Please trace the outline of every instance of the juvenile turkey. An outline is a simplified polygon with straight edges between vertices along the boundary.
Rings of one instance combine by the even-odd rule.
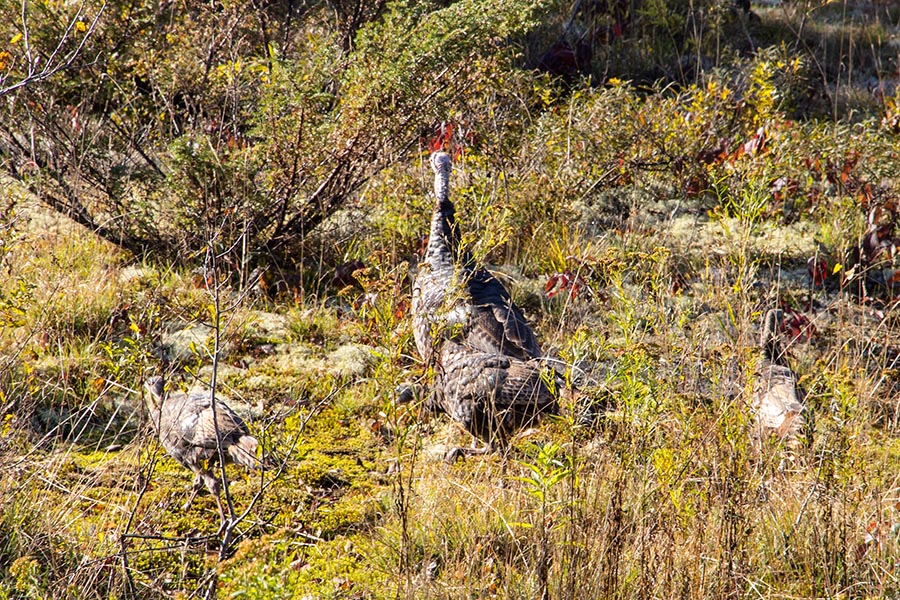
[[[220,400],[216,401],[215,422],[210,394],[205,392],[165,392],[165,379],[155,375],[145,382],[147,406],[152,424],[163,447],[180,464],[193,472],[195,476],[191,494],[184,506],[186,511],[203,484],[214,497],[223,523],[225,519],[225,512],[220,497],[221,486],[219,477],[211,470],[219,460],[219,455],[215,424],[217,423],[225,460],[250,469],[258,469],[261,465],[257,456],[258,440],[251,435],[242,419],[226,404]]]
[[[434,188],[435,201],[428,246],[413,287],[412,313],[416,345],[423,359],[435,367],[435,382],[426,407],[434,411],[445,412],[485,445],[481,452],[504,447],[509,436],[517,429],[535,422],[541,414],[557,412],[556,392],[547,381],[555,381],[552,371],[545,377],[540,359],[542,353],[533,332],[501,283],[485,269],[475,267],[470,256],[460,249],[459,233],[449,192],[450,158],[446,153],[434,153],[430,160],[435,173]],[[464,450],[456,449],[447,454],[449,460]]]
[[[778,336],[778,330],[784,319],[783,312],[779,309],[770,309],[764,314],[760,342],[763,352],[763,357],[757,369],[752,401],[752,408],[755,414],[756,426],[754,437],[757,447],[765,436],[776,435],[793,451],[799,449],[808,435],[808,413],[804,403],[804,391],[798,387],[796,376],[786,363]]]
[[[425,361],[430,362],[443,341],[450,339],[473,349],[524,359],[539,358],[542,354],[534,333],[502,284],[484,268],[476,268],[470,256],[459,248],[459,231],[455,220],[454,207],[449,197],[450,157],[445,152],[433,153],[430,161],[435,174],[434,185],[435,205],[432,215],[430,234],[425,256],[413,286],[412,303],[414,334],[417,348]]]

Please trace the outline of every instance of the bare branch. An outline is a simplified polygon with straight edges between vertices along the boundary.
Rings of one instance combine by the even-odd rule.
[[[11,84],[7,81],[9,74],[4,75],[0,74],[0,97],[26,86],[48,79],[60,71],[71,67],[82,52],[86,43],[94,32],[106,8],[106,3],[102,4],[99,10],[76,47],[60,58],[59,54],[63,51],[63,47],[77,28],[77,23],[82,23],[81,18],[84,7],[84,2],[78,9],[75,15],[70,19],[66,29],[48,58],[43,62],[39,56],[34,56],[28,31],[27,8],[27,1],[23,0],[21,17],[23,33],[23,41],[27,65],[26,73],[17,81]],[[39,66],[42,61],[44,66]]]

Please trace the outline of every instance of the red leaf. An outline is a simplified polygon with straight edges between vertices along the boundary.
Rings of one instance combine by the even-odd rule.
[[[751,156],[763,152],[767,138],[764,127],[760,127],[757,131],[742,147],[744,152]]]
[[[448,150],[453,136],[454,124],[444,121],[439,125],[435,134],[429,143],[429,148],[431,152],[435,152],[443,150]]]
[[[557,284],[561,276],[560,274],[555,274],[548,278],[545,288],[545,292],[552,297],[551,291]],[[557,292],[553,292],[554,294]]]
[[[808,260],[807,267],[814,287],[820,287],[824,284],[828,277],[829,269],[827,263],[823,257],[812,257]]]
[[[817,335],[817,331],[815,327],[804,314],[798,312],[790,308],[784,308],[785,318],[781,326],[781,331],[790,335],[791,341],[803,340],[807,342],[811,340]]]
[[[545,287],[549,299],[553,297],[564,290],[569,290],[570,298],[575,299],[582,288],[586,288],[590,289],[584,279],[577,275],[572,274],[570,270],[566,270],[561,273],[556,273],[549,278]]]

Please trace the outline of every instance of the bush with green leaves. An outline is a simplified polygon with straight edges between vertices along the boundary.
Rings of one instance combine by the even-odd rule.
[[[24,11],[28,21],[6,24],[10,39],[27,31],[32,51],[48,53],[65,22],[76,23],[68,43],[86,35],[76,63],[43,82],[8,90],[2,136],[6,167],[51,207],[129,250],[193,262],[210,243],[225,251],[235,268],[264,259],[282,264],[310,232],[354,198],[372,175],[419,147],[421,136],[450,115],[481,104],[488,79],[516,55],[511,40],[534,28],[553,2],[510,0],[501,3],[470,0],[445,7],[427,2],[378,3],[377,9],[350,11],[358,17],[351,31],[325,3],[308,6],[295,15],[274,4],[261,9],[253,2],[201,5],[185,11],[156,3],[88,5],[76,14],[59,5]],[[15,46],[8,67],[16,74],[28,52]]]

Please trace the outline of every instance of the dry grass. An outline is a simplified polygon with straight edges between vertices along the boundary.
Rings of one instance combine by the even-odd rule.
[[[775,49],[742,61],[732,75],[711,75],[684,89],[638,90],[621,81],[602,89],[562,90],[536,78],[535,98],[546,103],[514,144],[520,162],[471,149],[453,174],[460,223],[475,255],[494,265],[538,331],[545,350],[571,365],[584,397],[579,407],[516,438],[509,455],[471,458],[451,466],[440,460],[447,447],[469,442],[456,425],[422,418],[419,403],[397,404],[396,386],[406,381],[428,382],[430,375],[414,354],[409,321],[409,278],[417,235],[428,227],[427,173],[418,159],[377,174],[351,212],[327,223],[314,273],[302,273],[275,295],[223,286],[217,298],[202,275],[134,258],[46,213],[12,187],[4,188],[15,211],[1,217],[0,269],[0,598],[220,597],[239,598],[694,598],[897,597],[900,519],[900,414],[896,336],[900,315],[891,291],[872,288],[865,298],[845,279],[872,205],[894,206],[898,195],[896,133],[872,113],[832,122],[790,119],[802,83],[826,72]],[[260,477],[228,470],[235,507],[244,515],[227,540],[219,533],[214,501],[206,495],[182,510],[191,476],[158,449],[139,410],[141,379],[166,367],[187,384],[210,378],[214,363],[221,388],[264,442],[277,466]],[[752,449],[750,402],[760,315],[776,303],[806,315],[814,329],[791,340],[789,356],[816,421],[812,444],[792,461],[776,439]],[[825,57],[846,38],[859,48],[886,23],[857,18],[851,26],[822,15],[812,32]],[[829,99],[874,111],[882,101],[848,76]],[[366,262],[354,285],[338,290],[327,285],[335,265],[358,258]],[[546,295],[547,278],[566,271],[579,278],[579,294]],[[805,261],[816,254],[828,259],[829,282],[813,288]],[[760,11],[767,27],[795,26],[796,15],[779,8]],[[212,361],[211,309],[219,301],[223,352]],[[853,69],[873,70],[885,56],[857,58]],[[891,255],[877,269],[888,278],[898,265]]]

